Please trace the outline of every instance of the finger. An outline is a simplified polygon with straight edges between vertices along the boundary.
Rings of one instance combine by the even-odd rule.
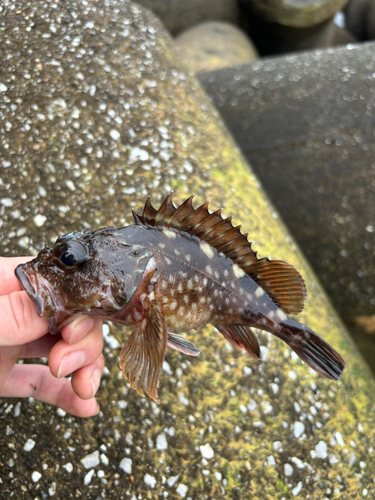
[[[0,257],[0,274],[1,278],[0,295],[5,295],[10,293],[14,291],[20,291],[23,289],[20,283],[16,277],[14,273],[15,268],[20,264],[24,263],[34,258],[35,257]]]
[[[65,342],[71,345],[78,342],[83,339],[85,335],[87,335],[94,325],[95,319],[84,315],[79,315],[75,320],[64,328],[61,333],[63,338]]]
[[[35,358],[48,357],[52,348],[55,344],[61,340],[61,334],[47,334],[41,338],[20,347],[19,358]]]
[[[48,333],[50,328],[46,319],[38,316],[35,306],[31,300],[23,290],[17,292],[13,292],[8,295],[0,296],[0,346],[11,346],[27,344]]]
[[[16,346],[10,347],[4,347],[0,349],[0,391],[12,370],[17,361],[19,357],[19,353],[22,347]]]
[[[95,396],[100,384],[100,382],[104,367],[104,356],[101,354],[94,362],[78,370],[73,373],[71,382],[73,389],[78,396],[83,399],[89,399]]]
[[[79,342],[70,346],[63,339],[52,348],[49,359],[49,366],[52,374],[58,378],[64,377],[79,369],[92,363],[100,356],[103,348],[103,343],[102,326],[100,320],[95,320],[93,329]]]
[[[72,387],[70,380],[64,378],[58,379],[53,376],[47,366],[37,365],[15,365],[0,392],[0,397],[22,397],[20,398],[32,397],[38,400],[58,407],[71,414],[81,417],[88,417],[96,415],[99,410],[95,398],[83,400],[77,396]]]

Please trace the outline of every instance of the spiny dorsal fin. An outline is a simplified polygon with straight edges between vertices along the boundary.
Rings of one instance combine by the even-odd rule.
[[[294,267],[282,261],[271,261],[267,258],[258,259],[247,238],[248,233],[242,234],[240,230],[241,226],[232,226],[232,217],[223,219],[221,215],[222,208],[210,214],[208,207],[208,201],[196,209],[193,208],[192,201],[194,195],[190,197],[178,207],[172,203],[172,191],[163,202],[158,211],[151,205],[150,198],[146,200],[142,215],[133,214],[136,223],[156,227],[173,229],[191,234],[206,242],[237,264],[257,283],[261,286],[264,290],[282,310],[288,314],[298,314],[303,308],[306,295],[306,288],[303,279]]]

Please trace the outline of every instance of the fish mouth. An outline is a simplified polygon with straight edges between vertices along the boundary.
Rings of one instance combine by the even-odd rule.
[[[53,289],[48,281],[36,271],[30,263],[18,265],[15,270],[15,274],[23,288],[34,303],[37,309],[37,313],[40,317],[51,318],[56,315],[57,310],[57,306]]]

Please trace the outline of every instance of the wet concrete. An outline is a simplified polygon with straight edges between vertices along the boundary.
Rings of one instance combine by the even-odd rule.
[[[106,498],[116,499],[175,498],[252,498],[351,498],[375,495],[373,479],[375,451],[374,382],[364,362],[353,347],[322,289],[220,121],[219,115],[174,52],[171,40],[157,21],[139,7],[125,2],[78,2],[68,0],[63,3],[28,2],[7,6],[1,14],[5,28],[0,42],[4,60],[0,69],[2,126],[0,142],[2,149],[0,195],[1,255],[32,254],[68,230],[131,222],[130,208],[140,208],[149,193],[156,206],[173,187],[178,203],[195,191],[198,203],[212,199],[212,209],[222,206],[249,232],[258,255],[285,260],[295,265],[305,278],[309,297],[300,318],[341,352],[349,365],[340,383],[327,381],[314,374],[278,340],[261,333],[262,361],[256,361],[233,348],[210,326],[187,335],[202,351],[194,360],[176,352],[168,352],[160,383],[160,407],[137,395],[122,378],[118,365],[119,347],[129,333],[118,327],[105,328],[105,355],[107,367],[98,394],[102,412],[87,420],[67,416],[62,411],[31,400],[0,399],[0,488],[5,498],[29,499]]]

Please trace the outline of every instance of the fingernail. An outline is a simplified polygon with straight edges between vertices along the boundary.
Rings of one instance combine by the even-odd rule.
[[[58,371],[57,378],[60,378],[70,374],[79,368],[84,364],[85,360],[85,355],[83,351],[77,351],[63,357],[60,364]]]
[[[100,411],[100,405],[97,400],[95,400],[97,407],[97,411],[94,415],[94,416],[98,414]]]
[[[94,320],[93,318],[82,315],[77,318],[71,323],[72,332],[69,340],[69,344],[72,345],[74,342],[74,337],[78,327],[80,328],[81,332],[86,330],[86,332],[83,336],[87,334],[92,328],[94,324]]]
[[[93,392],[92,397],[94,397],[99,387],[102,373],[100,369],[96,368],[98,369],[95,369],[90,379],[91,381],[92,388]]]

